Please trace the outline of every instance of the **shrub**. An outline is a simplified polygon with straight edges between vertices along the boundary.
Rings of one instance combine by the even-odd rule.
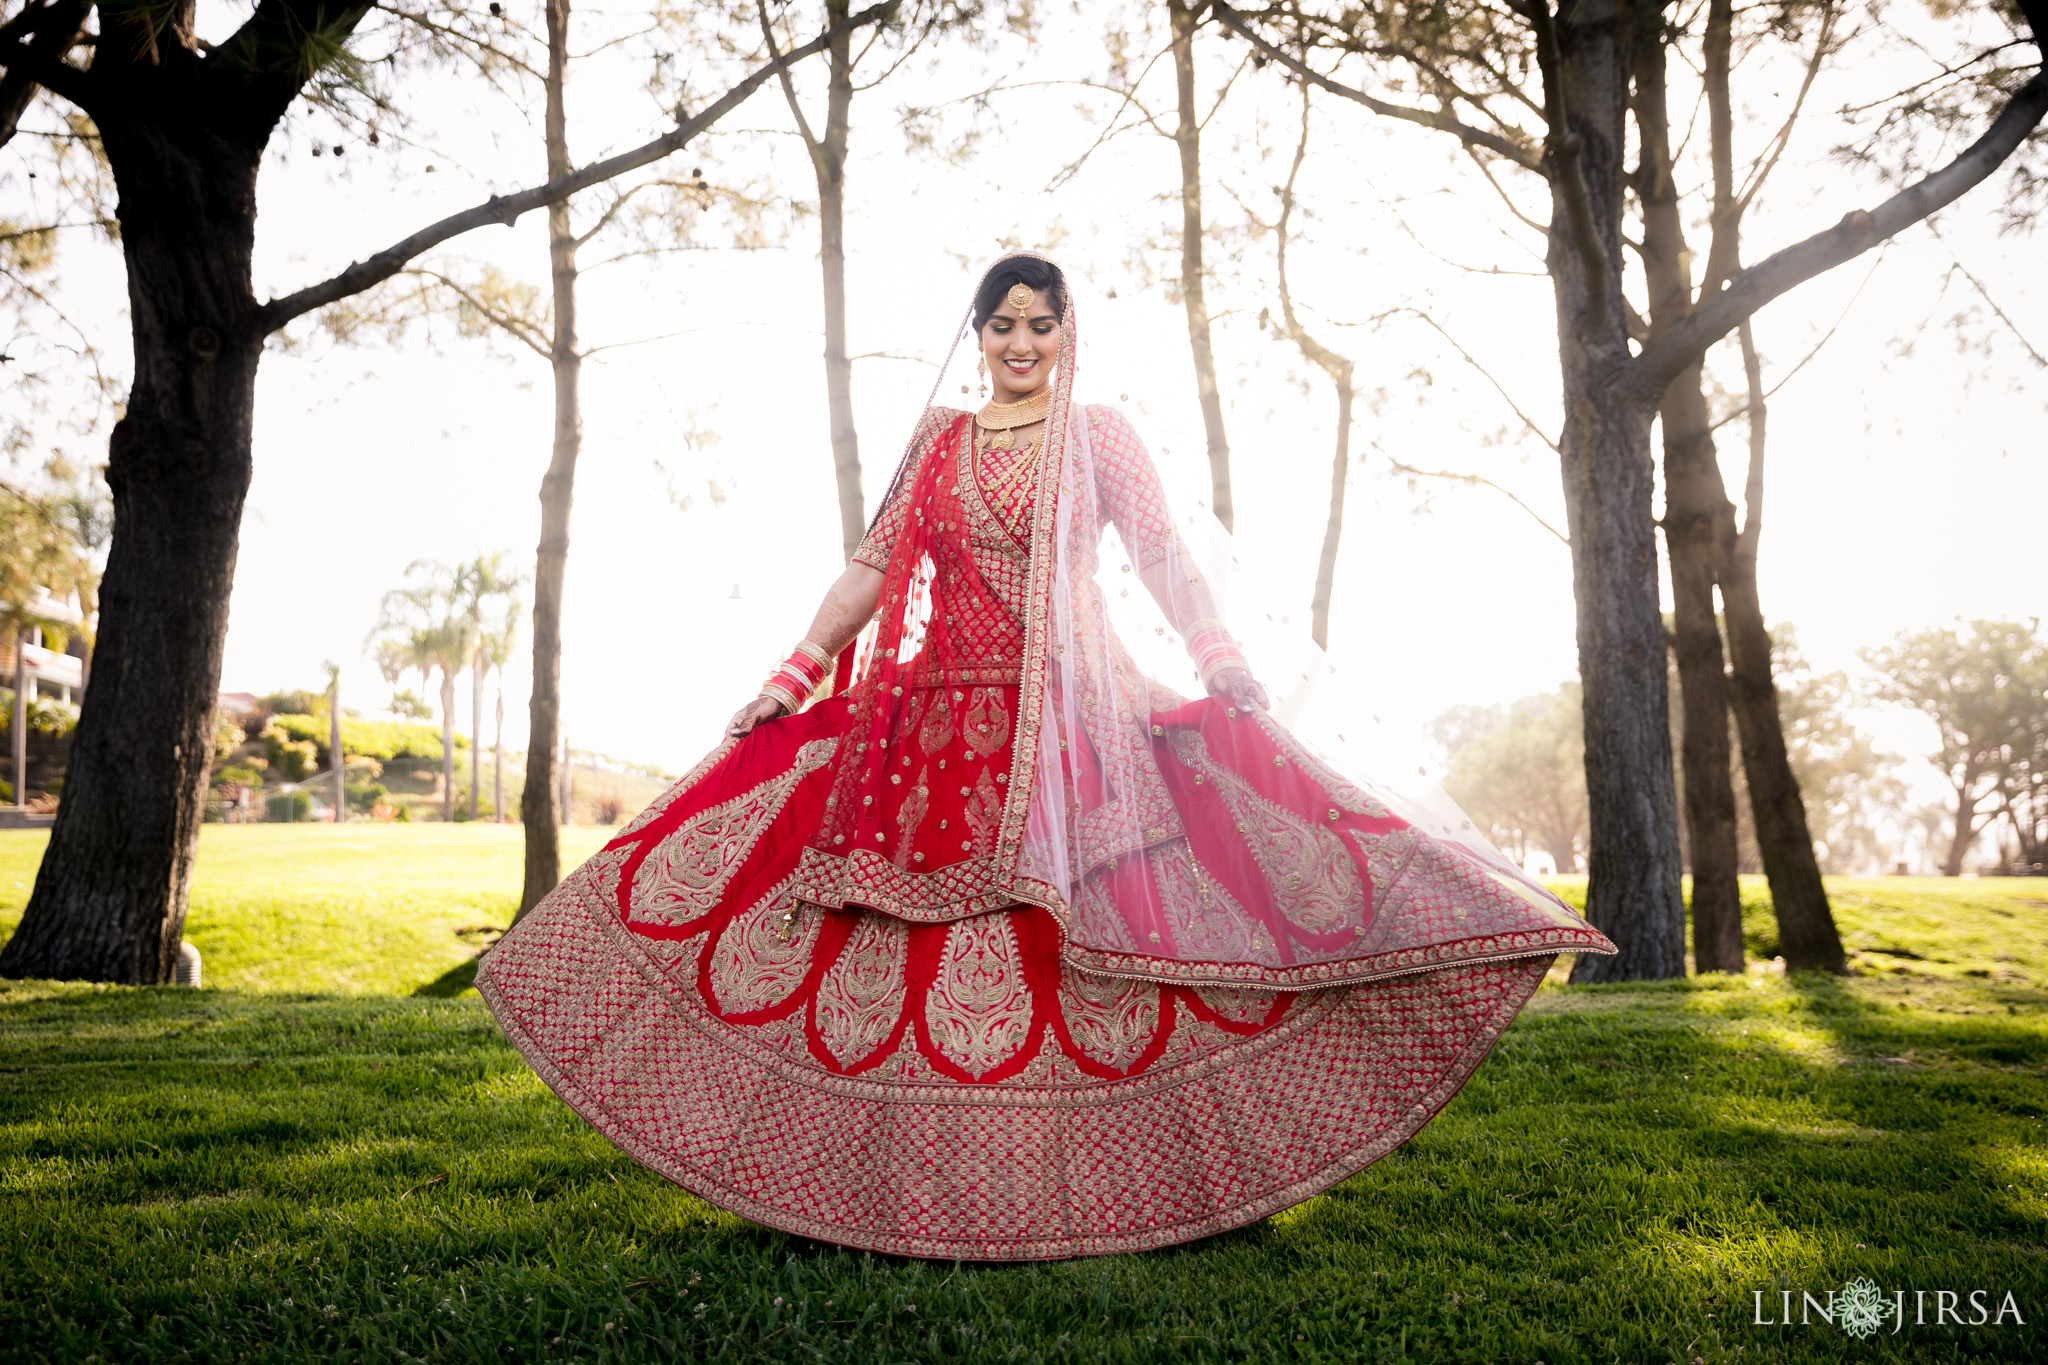
[[[214,772],[213,779],[214,783],[230,783],[240,787],[259,787],[262,783],[262,773],[253,766],[242,764],[223,766]]]
[[[225,715],[217,713],[214,726],[213,756],[216,762],[226,757],[246,741],[246,733]]]
[[[310,741],[295,737],[290,731],[278,725],[275,719],[261,734],[268,760],[288,781],[303,780],[318,768],[320,755],[317,746]]]
[[[410,806],[399,805],[392,818],[394,823],[411,823]]]
[[[346,783],[345,790],[347,804],[351,809],[366,813],[373,812],[376,807],[383,803],[388,793],[387,788],[379,783]]]
[[[262,712],[275,716],[280,713],[305,714],[324,709],[327,703],[327,694],[301,690],[286,690],[266,695],[259,700],[259,706]]]
[[[440,763],[442,750],[438,726],[413,721],[375,721],[344,715],[342,722],[342,744],[345,755],[360,755],[387,763],[404,756]],[[273,717],[269,728],[277,729],[293,740],[312,743],[323,756],[331,735],[327,718],[303,713],[281,713]],[[466,751],[469,746],[466,737],[456,736],[457,753]]]
[[[29,712],[30,729],[54,736],[61,736],[69,733],[76,727],[79,716],[79,706],[51,697],[39,696],[30,701]]]
[[[303,822],[310,816],[311,795],[303,791],[275,793],[266,800],[266,819],[275,822]]]

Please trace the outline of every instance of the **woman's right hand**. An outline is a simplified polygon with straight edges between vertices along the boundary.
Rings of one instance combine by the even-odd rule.
[[[773,698],[762,696],[747,704],[736,713],[728,726],[727,735],[734,738],[744,738],[761,721],[778,717],[783,713],[781,704]]]

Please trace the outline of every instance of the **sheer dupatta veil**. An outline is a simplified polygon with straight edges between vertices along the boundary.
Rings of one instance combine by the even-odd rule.
[[[1463,962],[1594,946],[1580,918],[1486,842],[1447,800],[1418,800],[1375,785],[1327,741],[1366,708],[1326,682],[1332,670],[1311,647],[1284,661],[1250,650],[1251,669],[1287,698],[1280,715],[1241,714],[1180,679],[1178,688],[1141,670],[1126,640],[1171,648],[1229,601],[1230,540],[1202,508],[1174,515],[1143,442],[1118,410],[1075,401],[1079,334],[1072,279],[1068,279],[1048,421],[1028,529],[1028,582],[1013,755],[991,857],[931,888],[904,917],[945,922],[1020,902],[1043,905],[1060,923],[1068,959],[1100,973],[1148,980],[1288,989],[1360,981]],[[952,622],[932,609],[935,539],[949,530],[929,514],[945,481],[971,477],[957,409],[927,405],[876,516],[898,519],[876,621],[859,643],[840,783],[805,859],[811,863],[861,857],[857,770],[913,737],[921,699],[952,665]],[[931,395],[936,398],[971,330],[971,304]]]

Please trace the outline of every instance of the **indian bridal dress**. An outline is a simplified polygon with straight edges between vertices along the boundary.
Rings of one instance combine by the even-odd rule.
[[[1408,800],[1320,756],[1275,716],[1149,677],[1125,643],[1214,640],[1226,572],[1190,549],[1197,517],[1174,521],[1147,451],[1118,409],[1074,403],[1076,324],[1070,290],[1042,444],[978,443],[972,413],[928,407],[857,557],[884,574],[877,616],[806,707],[721,745],[523,918],[483,960],[476,983],[511,1042],[563,1100],[634,1159],[714,1204],[774,1228],[849,1246],[930,1258],[1043,1259],[1157,1248],[1240,1226],[1314,1196],[1407,1141],[1449,1101],[1518,1014],[1559,952],[1612,953],[1613,945],[1444,807]]]

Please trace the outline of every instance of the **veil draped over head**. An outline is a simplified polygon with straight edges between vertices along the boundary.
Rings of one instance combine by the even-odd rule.
[[[894,533],[876,621],[857,643],[838,778],[798,875],[799,898],[830,905],[860,904],[917,922],[947,922],[1019,902],[1044,905],[1062,925],[1066,958],[1098,973],[1164,982],[1296,988],[1347,983],[1489,957],[1525,956],[1587,946],[1584,921],[1492,847],[1447,800],[1404,797],[1366,780],[1341,737],[1370,723],[1313,646],[1262,650],[1250,625],[1268,616],[1229,592],[1230,539],[1203,507],[1171,510],[1146,447],[1118,409],[1075,402],[1079,337],[1072,280],[1067,278],[1051,404],[1021,561],[969,552],[942,510],[972,482],[972,427],[961,410],[927,405],[874,520]],[[922,735],[965,723],[970,687],[1017,683],[1010,767],[983,796],[990,847],[970,861],[929,873],[897,865],[879,848],[889,837],[861,790]],[[1191,631],[1220,616],[1246,644],[1251,670],[1281,699],[1274,715],[1241,713],[1203,693],[1178,651]],[[1016,658],[968,658],[959,641],[1020,598],[1024,605]],[[932,392],[936,399],[971,328],[972,303]],[[1035,252],[998,258],[982,281],[1021,256],[1053,264]],[[1140,668],[1135,643],[1160,677]]]

